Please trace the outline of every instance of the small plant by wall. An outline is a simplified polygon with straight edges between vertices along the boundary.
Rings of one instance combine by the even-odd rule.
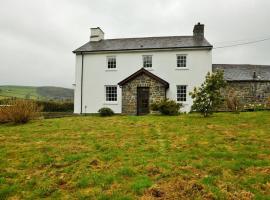
[[[161,114],[166,115],[178,115],[180,111],[180,108],[184,106],[183,105],[172,100],[165,99],[160,102],[153,103],[151,106],[151,110],[154,111],[159,111]]]
[[[233,112],[235,113],[239,113],[241,109],[240,106],[241,106],[239,98],[237,96],[236,91],[232,89],[232,91],[231,89],[228,93],[227,99],[226,97],[226,102],[228,110]]]
[[[99,115],[103,117],[110,116],[114,115],[113,109],[112,111],[111,109],[107,107],[104,107],[100,109],[99,108],[98,113],[101,114]]]

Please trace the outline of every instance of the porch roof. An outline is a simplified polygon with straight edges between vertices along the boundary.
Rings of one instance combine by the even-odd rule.
[[[143,68],[142,68],[136,72],[132,74],[131,75],[120,82],[119,81],[118,85],[122,86],[129,82],[130,81],[143,74],[144,74],[150,77],[155,80],[164,85],[166,89],[169,88],[169,83],[166,81],[162,79],[154,74]]]

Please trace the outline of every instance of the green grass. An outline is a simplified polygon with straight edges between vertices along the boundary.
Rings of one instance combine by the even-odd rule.
[[[42,87],[22,86],[11,86],[5,85],[7,86],[0,86],[0,100],[13,97],[18,98],[40,100],[60,99],[73,99],[73,91],[72,89],[57,87],[52,87],[48,86]]]
[[[0,125],[0,199],[38,199],[42,198],[57,199],[110,199],[117,200],[146,199],[156,199],[158,195],[168,199],[202,199],[206,198],[223,199],[270,199],[270,112],[255,112],[238,114],[224,113],[218,113],[209,118],[203,118],[196,114],[169,117],[161,116],[117,116],[105,118],[94,116],[71,117],[33,121],[28,124],[15,126],[10,124]]]
[[[21,98],[25,98],[27,97],[31,99],[37,99],[40,98],[40,99],[44,98],[37,94],[36,87],[26,86],[0,86],[0,97],[3,98],[8,98],[12,97]]]

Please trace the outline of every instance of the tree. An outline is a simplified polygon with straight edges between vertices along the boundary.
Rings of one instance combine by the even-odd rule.
[[[207,73],[205,81],[204,81],[199,88],[195,87],[192,93],[191,91],[190,94],[193,100],[193,104],[191,108],[191,112],[192,111],[200,112],[204,117],[206,117],[210,115],[222,104],[223,100],[220,89],[226,87],[226,82],[224,79],[223,75],[223,71],[217,71],[211,74],[210,72]]]

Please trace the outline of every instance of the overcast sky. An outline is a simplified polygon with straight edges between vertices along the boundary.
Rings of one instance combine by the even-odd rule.
[[[0,0],[1,5],[0,12],[0,84],[32,85],[37,86],[46,85],[71,87],[74,82],[75,62],[75,56],[71,51],[89,41],[90,27],[101,27],[105,33],[105,38],[154,36],[185,35],[191,35],[195,23],[200,22],[205,24],[205,35],[208,41],[215,46],[221,46],[255,40],[270,37],[270,0],[264,0],[22,0]],[[270,40],[259,43],[243,46],[213,50],[213,63],[265,64],[270,65]]]

